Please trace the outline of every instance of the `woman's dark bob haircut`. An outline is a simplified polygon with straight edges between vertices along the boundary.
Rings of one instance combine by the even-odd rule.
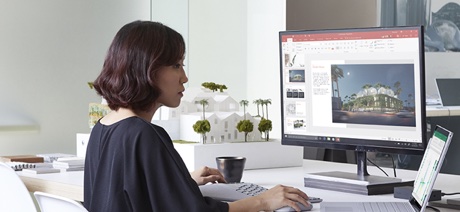
[[[123,26],[117,33],[107,53],[101,73],[94,82],[94,87],[98,94],[106,100],[110,109],[117,110],[121,107],[126,108],[130,108],[134,111],[147,111],[152,109],[153,104],[159,96],[161,91],[156,85],[157,72],[163,67],[174,65],[184,58],[185,52],[185,44],[182,36],[177,32],[169,27],[157,22],[145,21],[136,21]]]

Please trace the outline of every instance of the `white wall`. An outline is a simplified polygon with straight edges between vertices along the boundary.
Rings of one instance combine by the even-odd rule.
[[[82,0],[75,1],[71,0],[0,0],[0,121],[8,122],[7,114],[14,113],[36,122],[40,128],[39,132],[25,133],[8,133],[0,132],[0,155],[19,154],[30,154],[48,152],[76,153],[76,132],[89,132],[88,121],[88,102],[100,102],[100,98],[96,95],[94,91],[89,89],[86,83],[95,79],[101,68],[106,51],[114,35],[123,24],[139,19],[150,19],[149,0],[100,0],[96,1]]]
[[[189,45],[188,46],[189,22],[189,0],[151,0],[151,20],[160,22],[166,25],[179,32],[183,37],[186,44],[186,54],[188,54]],[[189,67],[189,59],[188,55],[187,55],[184,62],[187,75],[189,75],[188,71]]]
[[[285,2],[277,0],[237,0],[233,1],[215,0],[189,0],[189,7],[189,86],[199,87],[202,82],[210,81],[227,85],[229,94],[238,102],[244,98],[250,102],[248,109],[252,114],[257,114],[257,106],[251,103],[256,99],[271,99],[272,103],[269,107],[269,117],[273,122],[273,130],[270,135],[271,138],[280,138],[280,125],[279,62],[278,32],[285,29]]]
[[[201,83],[206,82],[214,82],[218,84],[225,84],[228,88],[228,93],[238,102],[246,97],[247,85],[247,72],[246,68],[247,58],[246,46],[247,28],[247,13],[246,9],[247,5],[247,0],[233,0],[229,1],[221,0],[189,0],[189,47],[187,55],[189,62],[189,81],[189,86],[196,87],[201,87]]]
[[[0,133],[0,155],[51,152],[75,153],[75,134],[81,132],[89,132],[87,114],[89,102],[98,102],[99,98],[85,83],[94,79],[100,71],[106,51],[117,30],[124,24],[137,19],[150,19],[150,0],[101,0],[95,1],[83,0],[79,1],[61,0],[20,0],[16,1],[0,0],[0,121],[6,120],[9,114],[15,113],[32,120],[41,127],[38,133]],[[278,32],[285,29],[286,2],[277,0],[236,0],[232,1],[216,0],[176,0],[169,2],[168,10],[163,10],[165,5],[157,5],[158,0],[153,0],[153,20],[164,22],[182,33],[189,44],[187,51],[189,75],[189,86],[200,86],[203,81],[211,81],[227,85],[229,93],[237,100],[272,99],[272,103],[269,107],[270,118],[273,122],[272,138],[280,138],[279,61]],[[434,53],[427,55],[427,91],[431,89],[430,81],[433,76],[452,77],[460,77],[454,54],[446,56]],[[256,113],[256,106],[251,104],[248,112]],[[182,4],[178,8],[173,5]]]
[[[279,44],[279,31],[286,30],[286,2],[277,0],[248,0],[247,35],[247,98],[251,104],[251,114],[257,114],[257,107],[251,102],[256,99],[272,99],[272,104],[268,105],[269,111],[269,119],[272,120],[272,130],[270,133],[270,138],[281,138],[281,124],[280,79]]]
[[[425,62],[426,94],[426,98],[437,98],[439,97],[436,86],[435,82],[435,78],[460,78],[460,66],[458,62],[459,57],[460,57],[459,53],[432,52],[426,52],[425,55]]]
[[[36,133],[0,133],[0,155],[53,152],[76,153],[75,140],[76,133],[89,133],[87,113],[89,102],[98,102],[99,98],[94,91],[88,88],[86,82],[94,80],[101,68],[106,51],[117,30],[126,23],[138,19],[150,19],[150,2],[145,0],[88,1],[46,0],[38,2],[30,0],[16,1],[1,0],[0,15],[0,75],[0,112],[0,116],[15,111],[36,122],[41,129]],[[244,99],[251,101],[258,98],[271,99],[270,117],[275,122],[272,137],[279,133],[279,97],[278,50],[277,41],[278,31],[284,29],[284,2],[273,0],[268,1],[258,0],[245,1],[181,0],[167,3],[154,0],[152,4],[152,19],[166,24],[182,33],[189,44],[187,50],[189,86],[200,86],[202,82],[209,81],[227,85],[229,93],[238,101]],[[255,105],[251,105],[249,110],[256,111]],[[174,7],[175,3],[188,6]]]

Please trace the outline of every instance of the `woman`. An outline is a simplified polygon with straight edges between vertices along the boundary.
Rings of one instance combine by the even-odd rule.
[[[108,51],[102,71],[94,82],[94,88],[107,102],[112,111],[100,120],[92,129],[86,155],[84,183],[84,205],[90,212],[105,211],[195,211],[199,212],[212,211],[250,211],[273,210],[287,205],[299,210],[296,201],[307,206],[307,195],[298,189],[279,185],[257,196],[230,203],[217,201],[211,198],[202,196],[198,186],[211,182],[226,182],[218,170],[207,167],[189,173],[179,154],[175,150],[170,138],[164,129],[150,122],[156,110],[161,106],[178,107],[183,94],[185,84],[188,80],[183,68],[183,62],[185,54],[185,44],[181,34],[160,23],[145,21],[135,21],[122,27],[115,37]]]

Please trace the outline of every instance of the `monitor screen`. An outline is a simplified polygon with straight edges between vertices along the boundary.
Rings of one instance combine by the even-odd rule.
[[[348,150],[411,154],[422,154],[426,144],[424,54],[422,26],[382,27],[343,29],[285,31],[279,32],[282,121],[282,144]]]
[[[424,58],[422,27],[394,27],[390,28],[374,28],[327,30],[295,31],[280,32],[282,125],[282,144],[302,145],[340,149],[355,149],[359,147],[367,151],[381,151],[388,152],[422,154],[425,147],[426,127],[425,121]]]

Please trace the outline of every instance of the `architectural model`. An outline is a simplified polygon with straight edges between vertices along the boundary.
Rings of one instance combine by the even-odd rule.
[[[211,123],[211,131],[207,133],[205,143],[244,142],[244,132],[239,132],[236,127],[237,123],[245,118],[254,124],[254,130],[248,136],[247,141],[262,141],[261,134],[257,129],[260,119],[249,114],[241,112],[239,103],[226,92],[213,91],[203,88],[187,88],[184,93],[180,106],[176,108],[161,107],[155,114],[152,120],[153,123],[163,127],[169,134],[172,140],[180,140],[202,142],[201,134],[195,132],[192,126],[199,120],[203,119],[203,107],[198,101],[206,99],[208,103],[205,107],[205,118]]]

